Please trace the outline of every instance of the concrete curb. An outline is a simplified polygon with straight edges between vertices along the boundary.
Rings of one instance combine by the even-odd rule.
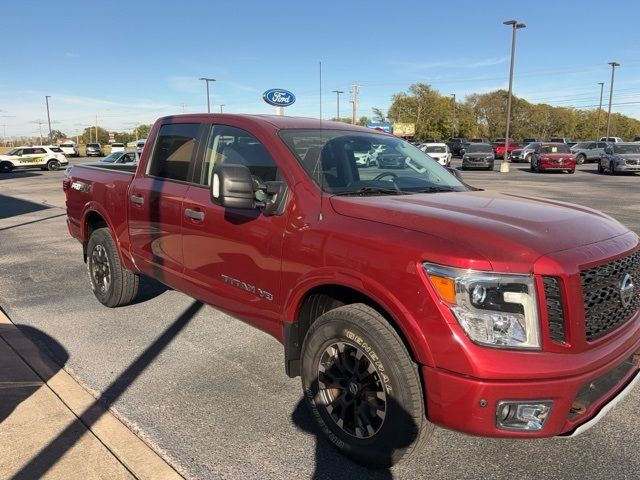
[[[15,326],[0,309],[0,323],[7,328],[2,337],[5,341],[37,375],[44,379],[49,378],[46,384],[65,405],[112,454],[138,479],[184,480],[180,474],[108,410],[97,404],[96,399],[88,392],[70,375],[58,366]],[[89,421],[88,418],[97,420]]]

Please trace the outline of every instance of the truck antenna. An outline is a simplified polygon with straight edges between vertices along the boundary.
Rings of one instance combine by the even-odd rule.
[[[320,150],[314,171],[318,171],[320,175],[320,185],[321,189],[320,194],[320,209],[318,217],[319,221],[323,220],[323,208],[324,186],[324,173],[322,167],[322,152],[324,148],[323,138],[322,123],[322,61],[319,61],[319,107],[320,137],[321,145]]]

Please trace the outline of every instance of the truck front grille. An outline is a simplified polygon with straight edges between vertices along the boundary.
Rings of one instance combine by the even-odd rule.
[[[587,341],[591,341],[603,336],[619,327],[633,316],[640,307],[640,296],[637,289],[640,284],[640,250],[607,264],[600,265],[580,272],[584,303],[586,336]],[[627,274],[631,276],[635,287],[628,304],[624,307],[622,295],[622,283]]]
[[[553,342],[562,344],[566,342],[565,325],[565,317],[561,291],[559,282],[557,278],[552,276],[543,276],[543,282],[546,302],[547,318],[550,335]]]

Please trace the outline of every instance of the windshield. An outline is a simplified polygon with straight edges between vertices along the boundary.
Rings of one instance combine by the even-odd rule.
[[[68,148],[72,148],[75,146],[72,144],[60,144],[60,147]]]
[[[118,152],[116,153],[112,153],[109,155],[105,157],[100,160],[101,162],[112,163],[116,163],[118,159],[122,156],[122,153]]]
[[[444,146],[427,145],[424,149],[423,151],[427,153],[446,153],[446,147]]]
[[[113,142],[112,147],[124,147],[124,144],[122,143],[114,143]]]
[[[540,143],[538,142],[533,142],[528,144],[523,148],[526,149],[531,149],[535,150]]]
[[[88,146],[86,147],[97,147],[95,148],[99,147],[99,144],[91,143],[86,145]]]
[[[636,154],[640,153],[640,145],[625,145],[613,144],[613,149],[614,153],[623,154]]]
[[[487,144],[472,144],[466,149],[466,153],[491,153],[493,150],[491,145]]]
[[[340,194],[368,194],[373,195],[444,191],[464,191],[468,189],[455,176],[429,156],[405,141],[388,135],[344,130],[286,129],[279,132],[280,136],[306,171],[326,192]]]
[[[16,155],[23,149],[17,148],[15,148],[6,153],[6,155],[11,155],[9,156]]]
[[[541,152],[547,154],[566,153],[570,153],[570,147],[564,144],[560,144],[558,145],[543,145],[541,148]]]

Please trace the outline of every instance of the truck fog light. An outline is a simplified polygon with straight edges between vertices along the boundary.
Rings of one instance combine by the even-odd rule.
[[[533,431],[537,431],[542,429],[551,410],[553,401],[503,401],[499,402],[496,410],[497,428],[508,430]]]

